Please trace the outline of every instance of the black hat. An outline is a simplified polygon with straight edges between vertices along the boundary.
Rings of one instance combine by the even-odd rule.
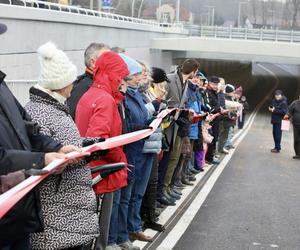
[[[276,90],[274,95],[282,95],[284,93],[280,90]]]
[[[220,82],[220,81],[219,77],[215,76],[212,76],[208,78],[208,82],[215,84],[219,84]]]
[[[230,84],[226,84],[225,89],[225,93],[228,93],[226,94],[231,93],[235,91],[235,87],[234,86]]]
[[[4,24],[0,23],[0,35],[6,32],[7,30],[7,26]]]
[[[155,67],[152,67],[151,70],[151,76],[153,80],[153,83],[160,83],[166,81],[166,82],[170,82],[170,80],[168,78],[166,73],[163,69]]]

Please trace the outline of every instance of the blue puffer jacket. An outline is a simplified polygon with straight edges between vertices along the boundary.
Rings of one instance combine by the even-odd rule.
[[[272,124],[276,124],[281,123],[282,120],[285,114],[287,114],[288,110],[288,106],[287,99],[284,95],[281,100],[277,101],[274,98],[272,101],[272,106],[276,108],[272,114],[271,121]]]
[[[201,100],[198,92],[199,90],[199,88],[195,85],[189,81],[188,84],[187,96],[186,103],[186,108],[194,110],[195,113],[200,114],[201,112]],[[195,140],[199,138],[198,135],[199,131],[198,127],[198,123],[195,123],[191,125],[190,133],[189,138]]]
[[[147,125],[148,117],[148,113],[144,103],[141,95],[137,88],[135,88],[129,87],[126,93],[124,104],[126,112],[126,120],[128,132],[131,132],[143,129]],[[142,153],[142,150],[144,146],[144,140],[141,140],[134,143],[132,143],[126,146],[126,153],[127,155],[133,153],[133,154]]]

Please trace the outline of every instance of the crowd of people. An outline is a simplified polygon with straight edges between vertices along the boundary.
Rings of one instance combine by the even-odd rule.
[[[207,76],[196,59],[187,59],[172,72],[168,73],[157,67],[151,67],[145,62],[135,60],[119,48],[111,48],[107,45],[99,43],[91,43],[84,52],[85,72],[79,76],[76,67],[62,50],[58,49],[51,41],[40,47],[37,52],[40,64],[40,76],[37,84],[30,89],[30,100],[23,109],[4,82],[5,74],[1,72],[0,79],[0,153],[0,194],[5,192],[29,176],[46,174],[42,167],[57,159],[64,159],[69,152],[81,152],[81,147],[104,141],[109,138],[123,134],[146,129],[153,129],[150,124],[162,110],[170,109],[170,113],[149,137],[124,146],[95,152],[78,160],[71,159],[51,172],[49,177],[14,206],[0,221],[0,249],[71,249],[75,250],[92,249],[101,249],[114,250],[126,249],[139,250],[134,244],[135,240],[151,242],[152,238],[144,233],[145,227],[161,232],[165,230],[164,225],[159,223],[159,213],[165,206],[175,206],[177,200],[181,199],[183,189],[194,184],[197,174],[204,171],[207,166],[220,163],[221,156],[229,153],[234,147],[232,140],[235,126],[243,129],[248,104],[241,88],[217,76]],[[113,172],[93,186],[91,170],[98,166],[122,162],[127,163],[127,168]],[[1,24],[0,31],[5,32],[5,28]]]

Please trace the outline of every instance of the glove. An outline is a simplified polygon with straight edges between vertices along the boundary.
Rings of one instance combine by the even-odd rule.
[[[85,163],[89,163],[89,162],[101,159],[102,157],[108,154],[109,150],[100,150],[96,151],[92,153],[88,156],[87,156],[83,159],[87,162]]]
[[[88,163],[92,161],[98,160],[102,158],[104,156],[110,151],[108,150],[99,150],[92,153],[91,154],[91,155],[85,157],[84,160]],[[93,145],[93,144],[105,141],[105,138],[97,137],[99,138],[85,138],[82,143],[83,148],[84,147]]]
[[[1,194],[7,191],[17,185],[23,181],[28,177],[34,175],[42,175],[47,173],[50,172],[46,170],[34,169],[31,169],[27,170],[21,170],[10,173],[6,175],[1,175],[0,178],[0,194]]]
[[[97,137],[95,138],[85,138],[82,143],[82,147],[90,146],[96,143],[102,142],[105,141],[105,138]]]

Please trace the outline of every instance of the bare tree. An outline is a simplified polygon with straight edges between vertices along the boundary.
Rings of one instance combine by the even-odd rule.
[[[297,16],[299,12],[300,4],[300,0],[291,0],[290,3],[291,1],[292,9],[292,19],[291,28],[294,29],[297,27]]]
[[[257,0],[251,0],[252,14],[253,14],[254,24],[258,23],[257,22],[257,10],[258,4]]]

